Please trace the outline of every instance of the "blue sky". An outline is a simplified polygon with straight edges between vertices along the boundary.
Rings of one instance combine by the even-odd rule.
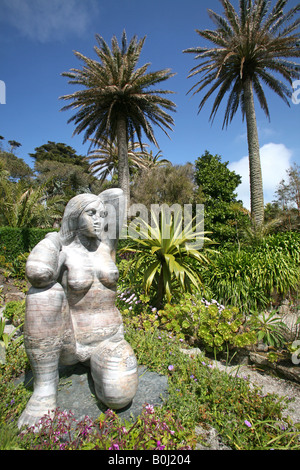
[[[124,28],[129,39],[135,34],[139,37],[147,37],[142,53],[140,65],[150,61],[150,70],[169,68],[177,74],[166,83],[166,87],[174,92],[170,97],[177,105],[177,111],[174,115],[175,125],[169,139],[157,128],[156,135],[162,154],[174,164],[193,162],[207,150],[211,153],[221,155],[223,162],[230,161],[229,166],[242,176],[243,182],[237,192],[245,205],[249,207],[249,191],[246,128],[239,111],[227,130],[222,130],[223,113],[221,108],[213,124],[208,121],[212,102],[211,100],[198,115],[199,95],[186,95],[196,80],[187,78],[190,69],[195,65],[193,55],[181,53],[184,49],[204,44],[195,29],[213,29],[214,25],[208,17],[207,8],[222,13],[222,8],[218,0],[203,1],[193,0],[113,0],[0,0],[0,80],[5,83],[5,104],[0,104],[0,135],[5,136],[4,150],[8,140],[15,140],[23,144],[15,153],[32,166],[34,161],[28,156],[37,147],[50,141],[61,142],[71,146],[81,155],[87,155],[88,144],[83,145],[83,135],[73,137],[74,125],[66,123],[74,112],[60,112],[64,103],[59,97],[77,90],[61,73],[73,67],[80,67],[80,61],[73,55],[74,50],[96,59],[93,48],[96,44],[95,33],[100,34],[109,44],[113,35],[120,39]],[[294,162],[300,165],[300,142],[299,138],[300,106],[292,103],[290,108],[277,96],[267,90],[271,119],[270,123],[257,105],[257,119],[259,131],[264,184],[265,202],[271,201],[279,181],[286,176],[286,169]],[[289,0],[288,9],[297,4],[299,0]]]

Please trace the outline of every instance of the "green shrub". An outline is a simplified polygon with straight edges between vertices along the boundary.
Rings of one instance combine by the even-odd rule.
[[[281,298],[289,294],[293,294],[299,290],[300,268],[299,264],[300,256],[300,237],[298,233],[283,233],[266,237],[258,246],[246,249],[229,251],[225,250],[211,258],[212,268],[203,267],[201,271],[202,282],[211,290],[213,296],[221,303],[228,305],[233,305],[249,311],[255,311],[266,308],[272,302],[272,296],[277,295]]]
[[[125,318],[124,324],[125,330],[125,337],[133,349],[137,358],[138,363],[142,365],[146,365],[149,370],[157,371],[162,374],[167,374],[170,366],[174,364],[174,359],[178,356],[182,342],[174,336],[170,332],[162,331],[157,328],[152,331],[150,329],[134,328],[132,325],[130,320]]]
[[[167,304],[164,309],[158,312],[161,323],[161,327],[176,333],[180,338],[184,338],[189,343],[199,343],[204,347],[207,352],[219,353],[233,347],[240,348],[257,342],[255,333],[247,329],[241,328],[245,321],[243,314],[236,308],[232,307],[225,307],[214,300],[209,302],[196,295],[192,296],[184,295],[181,301],[176,305]]]
[[[15,326],[19,326],[24,323],[25,317],[25,300],[21,300],[23,301],[13,301],[7,302],[7,303],[3,312],[3,316],[8,320]]]
[[[17,426],[14,426],[10,424],[9,425],[5,425],[0,428],[0,450],[21,450],[18,434],[18,430]]]
[[[29,253],[22,253],[12,260],[10,261],[5,258],[6,257],[2,255],[0,261],[0,266],[4,268],[3,273],[5,277],[12,277],[17,279],[24,280],[25,278],[25,272],[26,262],[29,255]]]
[[[18,336],[17,338],[10,341],[7,348],[6,353],[6,361],[5,365],[1,365],[0,372],[1,381],[5,383],[21,375],[25,371],[30,369],[29,361],[23,345],[23,336]]]
[[[6,261],[13,261],[21,254],[27,253],[31,251],[37,243],[43,239],[48,232],[55,231],[55,229],[26,228],[5,227],[0,227],[0,251],[5,257]]]
[[[284,233],[279,233],[267,236],[260,243],[257,248],[258,251],[281,251],[290,255],[294,259],[296,264],[299,264],[300,260],[300,233],[296,232],[288,232]]]
[[[166,301],[170,302],[176,290],[183,292],[191,292],[195,289],[200,289],[201,281],[199,277],[199,268],[195,269],[191,259],[199,266],[210,263],[207,257],[208,249],[206,254],[197,249],[197,245],[194,241],[211,242],[205,235],[199,222],[194,217],[182,231],[183,217],[180,212],[169,214],[168,206],[162,205],[159,216],[151,210],[151,225],[141,218],[131,223],[128,237],[130,242],[127,247],[122,248],[121,253],[133,253],[137,255],[132,259],[132,267],[135,273],[143,270],[143,284],[146,294],[149,294],[151,289],[155,292],[155,306],[161,308]]]
[[[287,326],[282,322],[276,311],[269,313],[255,314],[251,316],[249,323],[251,327],[257,334],[257,339],[267,345],[272,347],[279,348],[283,346],[285,342],[285,338],[284,334],[287,330]]]
[[[170,409],[176,409],[177,414],[184,426],[189,426],[193,423],[201,424],[204,428],[209,425],[215,428],[221,436],[224,443],[234,449],[243,450],[276,449],[299,449],[300,426],[297,422],[294,426],[288,418],[284,419],[281,414],[288,404],[288,397],[280,398],[274,394],[264,395],[259,388],[249,383],[247,377],[241,377],[237,375],[233,376],[219,370],[208,360],[198,356],[192,360],[182,353],[181,357],[177,357],[173,370],[169,372],[170,377],[169,384],[169,394],[167,405]]]
[[[31,392],[25,388],[24,384],[20,384],[15,386],[13,381],[8,382],[4,381],[0,374],[1,383],[0,384],[0,429],[6,424],[16,422],[18,418],[22,412],[25,408],[28,401],[31,395]]]

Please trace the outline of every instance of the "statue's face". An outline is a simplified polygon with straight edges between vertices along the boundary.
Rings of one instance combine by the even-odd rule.
[[[103,205],[102,201],[96,201],[87,205],[79,217],[78,222],[78,230],[83,234],[88,237],[95,238],[100,238],[104,227],[105,219],[107,214]]]

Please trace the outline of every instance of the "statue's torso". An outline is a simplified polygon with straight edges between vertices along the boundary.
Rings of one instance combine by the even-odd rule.
[[[65,291],[68,305],[68,309],[75,338],[76,348],[78,355],[80,350],[84,350],[83,355],[88,354],[87,349],[96,347],[99,342],[111,337],[118,332],[122,323],[122,318],[118,310],[115,305],[116,285],[119,273],[107,250],[100,247],[97,251],[93,252],[74,246],[71,245],[63,247],[62,251],[65,255],[65,259],[62,278],[61,282]]]

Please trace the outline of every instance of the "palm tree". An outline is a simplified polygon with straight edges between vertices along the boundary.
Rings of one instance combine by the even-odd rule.
[[[90,152],[87,157],[84,158],[87,160],[94,160],[94,162],[90,164],[89,171],[95,176],[99,176],[102,184],[108,176],[113,177],[118,171],[118,147],[116,139],[112,142],[110,138],[104,138],[98,144],[98,148]],[[129,173],[135,169],[140,169],[145,167],[144,161],[147,157],[148,153],[141,149],[140,143],[135,142],[129,142],[128,147],[128,157]],[[147,144],[142,144],[142,148],[147,147]],[[95,147],[97,143],[93,142]]]
[[[142,159],[141,168],[148,170],[151,170],[158,167],[170,166],[172,165],[170,161],[166,159],[162,158],[162,153],[160,149],[154,156],[152,150],[149,152],[144,152],[142,156],[141,155]]]
[[[199,47],[187,49],[184,52],[197,54],[195,58],[202,62],[191,70],[189,78],[199,74],[205,74],[191,89],[196,93],[202,92],[205,87],[211,86],[199,104],[199,113],[213,92],[218,91],[209,120],[213,120],[225,95],[229,94],[224,119],[223,128],[230,123],[240,106],[243,118],[246,118],[247,128],[250,175],[251,214],[254,225],[258,226],[264,222],[264,205],[259,143],[254,102],[254,92],[257,97],[260,105],[268,118],[270,118],[268,106],[262,83],[270,88],[289,105],[289,99],[292,93],[292,80],[299,77],[299,65],[290,59],[300,55],[299,42],[299,33],[294,33],[300,24],[300,19],[290,22],[300,8],[299,4],[286,13],[282,12],[289,0],[277,0],[276,4],[273,9],[269,10],[270,2],[266,0],[239,0],[239,14],[228,0],[220,0],[224,8],[224,17],[208,9],[209,16],[217,26],[216,30],[195,31],[203,38],[213,43],[215,47],[209,48]],[[290,88],[279,80],[280,75],[289,82]]]
[[[151,143],[157,144],[152,125],[156,125],[167,134],[167,129],[172,131],[173,119],[166,111],[175,111],[175,104],[163,96],[172,92],[165,90],[152,90],[153,86],[165,81],[174,75],[169,69],[152,72],[147,72],[149,62],[138,69],[137,64],[145,41],[145,37],[139,41],[135,35],[127,44],[126,34],[124,30],[122,37],[122,43],[120,47],[115,36],[111,40],[111,49],[100,35],[96,34],[96,39],[99,47],[95,46],[94,50],[100,60],[93,60],[75,51],[76,57],[85,63],[82,69],[73,69],[61,75],[71,78],[69,83],[79,85],[83,88],[70,95],[61,96],[63,100],[72,100],[63,110],[72,108],[76,109],[76,113],[68,122],[74,121],[76,126],[74,134],[79,134],[84,131],[84,142],[93,135],[96,142],[104,138],[117,139],[118,149],[118,171],[119,185],[126,195],[128,205],[130,199],[128,153],[128,141],[133,139],[134,131],[141,145],[142,130]]]

